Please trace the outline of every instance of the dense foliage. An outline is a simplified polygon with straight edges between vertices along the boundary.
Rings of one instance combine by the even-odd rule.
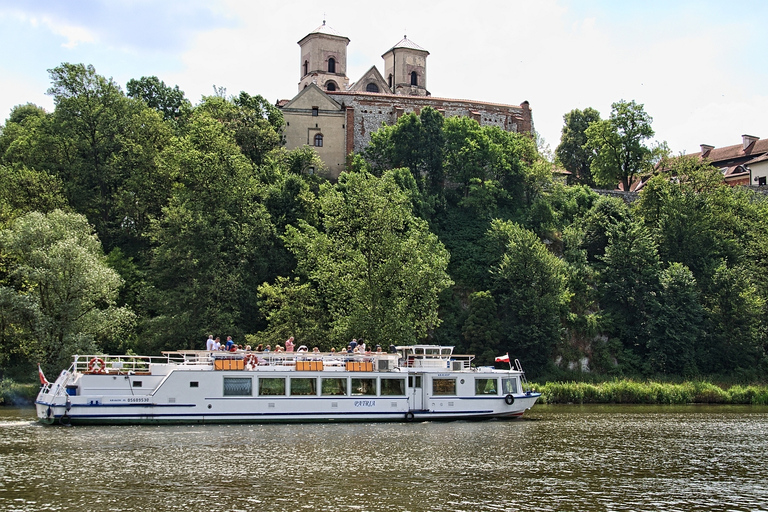
[[[673,170],[650,179],[635,203],[598,195],[584,184],[622,182],[627,188],[638,173],[648,173],[660,154],[643,142],[652,134],[650,117],[635,102],[618,102],[607,121],[591,108],[569,114],[558,156],[584,185],[568,186],[552,179],[552,164],[541,157],[532,138],[461,118],[446,118],[431,108],[402,116],[395,125],[380,128],[364,152],[350,156],[348,170],[333,183],[324,179],[321,161],[309,146],[290,151],[281,147],[282,113],[259,96],[216,94],[193,106],[179,89],[150,76],[128,82],[127,93],[89,66],[65,64],[50,70],[55,109],[49,113],[34,105],[16,106],[0,130],[0,377],[29,379],[38,361],[48,373],[58,372],[72,353],[130,351],[152,354],[164,349],[201,348],[207,335],[232,336],[240,343],[278,344],[292,334],[299,343],[326,349],[343,347],[352,337],[383,345],[425,342],[451,344],[487,365],[504,352],[521,360],[532,377],[572,377],[586,371],[614,376],[696,378],[715,375],[743,381],[767,379],[768,279],[763,271],[768,253],[768,201],[747,189],[725,187],[717,170],[698,160],[675,158],[663,167]]]

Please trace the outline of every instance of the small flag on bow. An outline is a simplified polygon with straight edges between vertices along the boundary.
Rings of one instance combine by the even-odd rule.
[[[40,364],[38,364],[39,376],[40,380],[42,385],[46,385],[50,384],[49,382],[44,375],[44,374],[41,368]]]

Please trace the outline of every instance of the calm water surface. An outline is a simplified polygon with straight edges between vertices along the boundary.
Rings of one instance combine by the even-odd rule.
[[[652,407],[640,406],[537,406],[520,421],[500,421],[400,424],[342,424],[126,427],[45,427],[35,423],[33,409],[0,408],[0,511],[76,510],[125,511],[153,510],[300,511],[644,511],[768,511],[768,408],[719,406]]]

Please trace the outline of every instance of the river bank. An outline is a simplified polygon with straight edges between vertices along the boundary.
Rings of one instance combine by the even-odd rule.
[[[768,385],[735,385],[723,387],[704,381],[691,381],[680,383],[641,382],[623,379],[596,383],[570,382],[548,382],[543,384],[531,383],[532,390],[542,393],[539,403],[554,404],[690,404],[726,404],[749,405],[768,405]]]

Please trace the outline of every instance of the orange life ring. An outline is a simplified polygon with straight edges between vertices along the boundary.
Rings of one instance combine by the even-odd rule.
[[[88,372],[101,374],[106,372],[105,364],[102,358],[94,357],[89,361],[88,366]]]
[[[254,354],[246,354],[244,358],[244,365],[246,366],[251,365],[249,366],[254,367],[258,365],[258,360],[256,355]]]

